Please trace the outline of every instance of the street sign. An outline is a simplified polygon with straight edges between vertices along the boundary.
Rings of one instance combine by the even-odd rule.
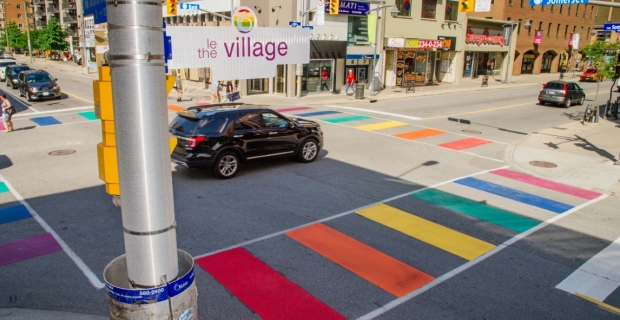
[[[293,27],[297,27],[301,26],[301,22],[297,21],[291,21],[290,20],[289,25]]]
[[[611,24],[604,24],[604,26],[603,30],[610,31],[620,32],[620,23],[613,23]]]
[[[179,9],[182,10],[200,10],[200,6],[199,4],[187,3],[180,2],[179,5]]]
[[[311,26],[307,25],[309,26],[302,26],[302,28],[306,28],[312,30],[313,30],[313,26]]]
[[[94,15],[94,23],[97,24],[106,23],[107,21],[106,4],[106,0],[83,0],[83,6],[84,16],[90,15]]]
[[[530,0],[530,4],[531,6],[542,5],[562,5],[581,4],[587,4],[589,0]]]

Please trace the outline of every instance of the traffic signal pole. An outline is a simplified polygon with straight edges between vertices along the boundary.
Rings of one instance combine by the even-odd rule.
[[[104,271],[111,319],[197,319],[196,287],[194,283],[193,260],[189,254],[177,249],[175,216],[173,199],[168,127],[167,94],[164,53],[164,34],[161,1],[146,0],[140,1],[115,1],[107,1],[110,68],[118,174],[120,185],[121,207],[125,249],[125,254],[113,260]]]

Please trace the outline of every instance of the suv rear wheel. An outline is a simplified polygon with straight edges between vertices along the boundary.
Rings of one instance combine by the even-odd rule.
[[[566,99],[564,106],[565,108],[569,108],[572,104],[572,99],[568,98],[569,99]]]
[[[239,158],[234,152],[224,151],[218,158],[214,165],[213,170],[214,174],[219,178],[224,179],[228,179],[234,177],[238,170],[239,166]]]
[[[303,142],[298,153],[298,160],[303,163],[308,163],[313,161],[317,158],[319,151],[319,147],[316,140],[314,139],[307,139],[307,140]]]

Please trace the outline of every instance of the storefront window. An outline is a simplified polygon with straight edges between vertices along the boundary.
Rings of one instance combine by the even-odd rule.
[[[247,91],[248,95],[255,94],[268,93],[269,91],[268,85],[269,79],[267,78],[263,78],[261,79],[248,79],[247,82]]]
[[[334,67],[334,60],[310,60],[310,64],[304,65],[304,74],[302,77],[302,92],[326,92],[333,91]]]
[[[352,46],[369,45],[367,17],[348,16],[348,28],[347,45]]]
[[[396,0],[396,4],[399,10],[399,16],[410,16],[411,14],[411,0]]]
[[[286,65],[277,65],[276,76],[274,79],[274,89],[275,93],[286,93],[286,76],[287,74],[286,69]]]
[[[436,12],[437,0],[422,0],[422,3],[421,18],[426,19],[435,19],[436,17]]]
[[[423,84],[426,80],[426,69],[427,55],[426,51],[398,51],[396,54],[397,59],[396,66],[396,85],[401,86],[404,81],[414,82]]]
[[[459,2],[457,1],[447,1],[445,11],[445,20],[456,21],[458,16],[458,8]]]

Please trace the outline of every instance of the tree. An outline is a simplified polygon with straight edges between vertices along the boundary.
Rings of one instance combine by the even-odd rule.
[[[21,49],[25,47],[24,43],[20,40],[22,33],[15,21],[9,20],[6,26],[6,30],[4,30],[8,33],[9,39],[9,43],[8,47],[15,48],[19,48]],[[2,33],[2,37],[0,40],[0,47],[7,47],[6,38],[6,33]]]
[[[40,50],[63,51],[68,48],[68,44],[65,39],[66,38],[66,34],[62,29],[60,25],[54,17],[48,21],[46,26],[40,32],[38,42],[38,46],[40,46]]]
[[[581,50],[585,55],[586,59],[590,61],[592,66],[597,68],[597,72],[602,76],[596,79],[597,85],[597,89],[595,97],[595,105],[598,97],[600,83],[606,79],[613,79],[615,74],[615,66],[617,62],[617,52],[620,48],[620,44],[601,41],[596,41],[593,43],[586,46]],[[610,94],[609,101],[611,102],[614,83],[612,80],[612,86],[610,90]]]

